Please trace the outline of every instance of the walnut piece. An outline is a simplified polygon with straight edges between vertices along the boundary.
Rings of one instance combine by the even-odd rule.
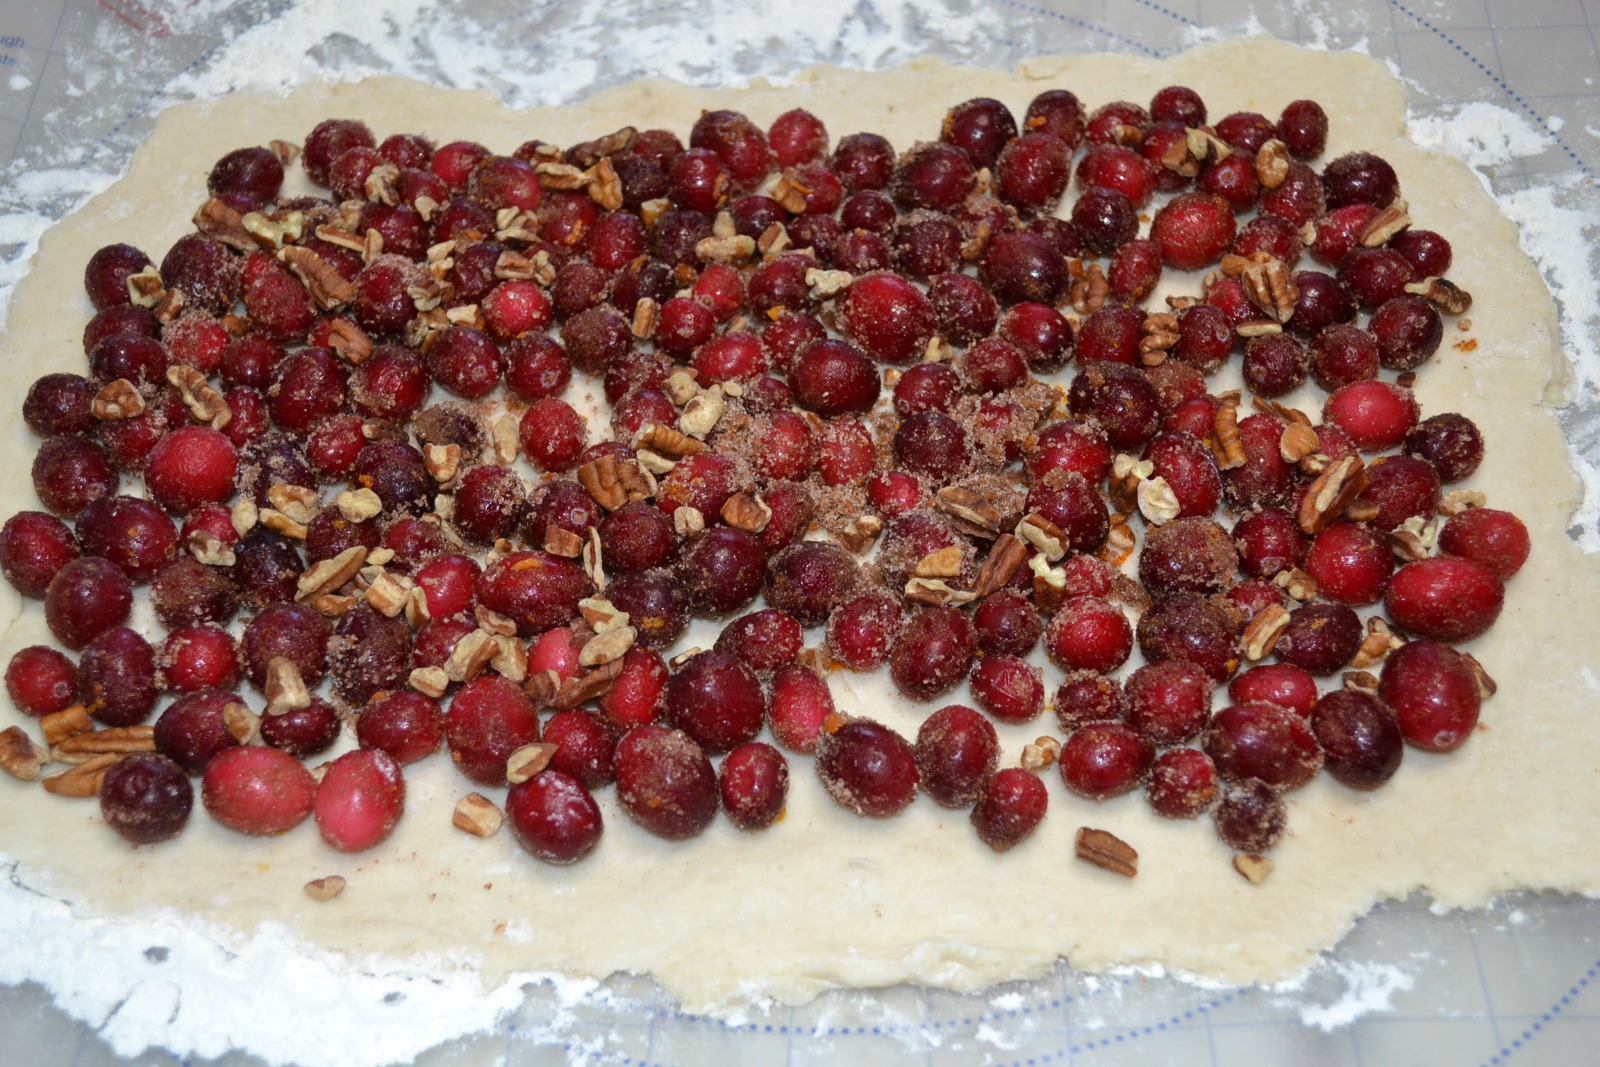
[[[107,422],[122,421],[142,414],[146,406],[143,397],[129,379],[119,378],[104,385],[91,400],[91,413],[96,420]]]

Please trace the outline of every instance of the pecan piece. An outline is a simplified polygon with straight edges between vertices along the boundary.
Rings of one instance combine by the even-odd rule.
[[[1008,587],[1026,559],[1027,551],[1022,541],[1013,534],[1003,534],[995,541],[983,563],[972,591],[975,599],[981,599]]]
[[[347,885],[346,879],[339,875],[332,875],[306,882],[303,888],[305,893],[314,900],[321,902],[328,902],[341,895]]]
[[[740,492],[731,495],[721,510],[722,519],[730,526],[754,534],[762,532],[771,521],[772,511],[758,495]]]
[[[452,817],[452,826],[478,837],[485,838],[497,833],[503,823],[503,815],[493,801],[480,793],[471,793],[461,798],[455,806]]]
[[[582,676],[563,681],[549,703],[558,710],[576,707],[590,700],[599,698],[609,692],[622,669],[622,661],[619,659],[602,665]]]
[[[992,539],[1000,533],[1000,511],[982,495],[962,486],[948,486],[935,493],[937,509],[945,513],[957,522],[958,528],[978,536]]]
[[[1470,293],[1453,283],[1442,277],[1430,277],[1418,282],[1410,283],[1405,286],[1405,292],[1421,296],[1444,313],[1455,315],[1462,315],[1472,307],[1472,298]],[[1462,320],[1463,329],[1470,325],[1470,320]]]
[[[12,777],[25,781],[34,781],[39,778],[47,756],[46,751],[32,741],[20,726],[11,726],[0,732],[0,769]]]
[[[546,768],[557,750],[557,745],[545,743],[532,743],[521,747],[511,753],[506,762],[506,778],[512,784],[518,784],[532,778]]]
[[[1075,840],[1075,856],[1103,869],[1130,878],[1137,875],[1138,855],[1135,849],[1110,832],[1087,827],[1079,827]]]
[[[1232,862],[1234,869],[1253,885],[1261,885],[1274,869],[1274,862],[1264,855],[1250,853],[1235,855]]]
[[[287,246],[279,254],[292,271],[299,277],[313,299],[322,310],[332,310],[349,302],[354,297],[354,287],[334,267],[312,250],[297,246]]]
[[[145,409],[144,399],[130,379],[118,378],[108,383],[99,390],[91,400],[91,413],[95,419],[106,422],[121,421],[141,415]]]
[[[1351,455],[1342,459],[1320,474],[1307,491],[1298,511],[1297,520],[1302,531],[1310,536],[1320,533],[1335,521],[1369,484],[1364,464],[1358,456]]]

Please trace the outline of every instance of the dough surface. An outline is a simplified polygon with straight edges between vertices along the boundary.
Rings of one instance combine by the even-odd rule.
[[[1211,46],[1162,62],[1111,56],[1038,60],[1013,75],[923,63],[877,74],[818,68],[790,86],[714,91],[644,81],[560,110],[509,112],[486,93],[450,92],[392,79],[300,89],[286,98],[242,94],[169,112],[119,183],[45,236],[34,272],[16,289],[0,362],[0,390],[13,406],[0,431],[10,461],[0,473],[5,514],[36,507],[27,465],[37,443],[14,412],[32,379],[49,369],[82,370],[83,264],[97,246],[127,240],[159,258],[188,227],[212,163],[232,147],[300,138],[322,117],[361,117],[376,131],[475,139],[503,153],[532,136],[565,145],[629,124],[686,131],[702,109],[737,107],[764,127],[783,110],[804,106],[823,118],[833,138],[862,129],[885,133],[899,150],[935,134],[946,108],[972,96],[997,96],[1019,114],[1034,94],[1053,85],[1074,89],[1090,108],[1180,82],[1197,88],[1217,116],[1239,109],[1274,115],[1292,98],[1316,97],[1332,117],[1327,159],[1361,147],[1393,162],[1417,224],[1447,235],[1456,251],[1451,277],[1475,296],[1470,334],[1447,322],[1446,342],[1418,381],[1423,415],[1461,410],[1484,428],[1489,457],[1468,485],[1528,522],[1536,547],[1492,633],[1469,647],[1500,684],[1474,737],[1448,757],[1408,750],[1398,776],[1373,795],[1348,791],[1323,776],[1289,798],[1291,832],[1272,854],[1277,868],[1259,888],[1242,880],[1208,824],[1159,820],[1137,794],[1098,804],[1070,796],[1050,769],[1050,812],[1036,836],[1004,856],[982,846],[965,819],[923,797],[894,821],[858,819],[829,802],[805,757],[794,757],[788,815],[770,832],[746,836],[721,817],[697,840],[670,845],[636,828],[604,791],[606,834],[594,856],[569,869],[530,860],[506,832],[482,841],[450,828],[450,807],[470,787],[441,755],[409,768],[407,813],[385,846],[353,857],[332,852],[309,825],[270,842],[233,835],[198,810],[179,840],[135,851],[99,824],[97,807],[0,776],[0,853],[22,862],[21,877],[93,914],[133,914],[168,906],[223,925],[285,924],[317,944],[356,955],[453,954],[494,979],[509,972],[650,973],[690,1010],[732,1005],[759,993],[797,1002],[831,985],[879,986],[911,981],[963,989],[1044,973],[1061,956],[1083,969],[1148,961],[1234,983],[1286,976],[1332,945],[1374,902],[1424,889],[1445,906],[1474,906],[1512,888],[1600,891],[1600,733],[1591,726],[1595,690],[1582,674],[1600,617],[1600,568],[1564,535],[1577,489],[1549,403],[1560,400],[1566,374],[1549,293],[1475,176],[1461,163],[1421,151],[1406,140],[1404,89],[1373,59],[1258,41]],[[888,721],[909,736],[939,702],[914,707],[894,696],[885,675],[831,677],[839,707]],[[1139,849],[1140,874],[1130,881],[1072,859],[1072,835],[1084,824],[1110,830]],[[0,662],[26,644],[49,641],[40,606],[0,588]],[[350,883],[338,900],[316,904],[301,891],[306,881],[335,873]],[[1053,721],[1000,729],[1006,762]],[[7,705],[0,727],[23,720]],[[704,631],[679,646],[711,644]]]

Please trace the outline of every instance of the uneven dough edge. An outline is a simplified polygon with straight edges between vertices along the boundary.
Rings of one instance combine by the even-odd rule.
[[[931,60],[873,75],[820,67],[787,86],[715,91],[644,81],[553,112],[507,113],[487,93],[447,93],[392,79],[300,89],[287,98],[243,94],[170,112],[119,183],[45,236],[35,271],[17,289],[0,361],[0,388],[17,400],[44,367],[81,367],[82,261],[100,244],[129,239],[158,258],[200,201],[211,161],[239,143],[301,137],[320,117],[359,115],[381,132],[407,130],[478,139],[503,152],[532,135],[567,144],[628,122],[686,130],[702,108],[739,107],[763,125],[788,107],[810,107],[837,137],[862,128],[885,132],[899,149],[932,136],[946,107],[973,95],[994,95],[1019,110],[1047,84],[1071,87],[1089,103],[1146,98],[1162,84],[1191,83],[1216,110],[1274,113],[1295,96],[1322,98],[1334,120],[1328,156],[1368,147],[1394,162],[1418,225],[1442,231],[1457,248],[1452,276],[1474,294],[1475,353],[1445,348],[1421,373],[1423,413],[1463,410],[1489,434],[1490,456],[1471,484],[1530,523],[1537,554],[1512,584],[1503,620],[1474,650],[1502,685],[1477,736],[1447,758],[1408,751],[1399,776],[1376,795],[1358,795],[1321,779],[1291,799],[1291,835],[1274,854],[1278,869],[1262,888],[1243,883],[1206,826],[1162,822],[1135,796],[1095,805],[1071,797],[1053,780],[1047,825],[1024,847],[998,858],[977,843],[964,819],[923,800],[888,825],[857,819],[829,806],[799,758],[787,819],[767,835],[747,838],[721,821],[694,843],[667,846],[634,828],[606,796],[607,836],[593,859],[572,869],[543,868],[519,854],[507,835],[482,843],[449,830],[448,803],[466,787],[441,757],[412,769],[407,817],[386,847],[354,858],[333,854],[308,826],[268,844],[234,837],[199,813],[179,842],[131,851],[97,825],[92,809],[4,780],[0,796],[12,818],[0,833],[0,851],[50,873],[50,886],[88,912],[141,914],[153,899],[223,924],[284,921],[321,946],[391,956],[463,949],[491,982],[512,971],[649,972],[692,1010],[747,1001],[752,990],[795,1002],[834,984],[876,986],[908,981],[965,989],[1042,973],[1061,955],[1085,969],[1148,961],[1234,983],[1286,976],[1332,945],[1373,902],[1425,888],[1443,905],[1470,906],[1517,887],[1600,890],[1595,796],[1600,747],[1585,710],[1594,695],[1579,675],[1600,601],[1600,569],[1563,535],[1576,490],[1555,420],[1539,403],[1566,376],[1548,293],[1475,176],[1460,163],[1424,153],[1405,140],[1403,89],[1372,59],[1257,41],[1209,46],[1164,62],[1097,56],[1031,60],[1024,76],[946,67]],[[1110,829],[1140,848],[1142,873],[1131,884],[1071,860],[1071,833],[1085,823]],[[835,677],[840,707],[882,717],[909,733],[929,708],[900,707],[866,681]],[[0,474],[7,510],[35,506],[25,462],[31,436],[15,417],[0,437],[18,459]],[[39,612],[0,589],[1,657],[44,636]],[[331,872],[350,878],[347,894],[328,906],[308,903],[299,886]],[[1042,730],[1043,722],[1001,731],[1007,754]]]

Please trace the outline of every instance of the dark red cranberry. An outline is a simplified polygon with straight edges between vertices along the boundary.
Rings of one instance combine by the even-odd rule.
[[[804,636],[799,622],[786,612],[769,608],[744,615],[728,624],[718,637],[714,648],[759,672],[770,672],[794,660],[803,645]]]
[[[963,262],[964,237],[960,228],[950,216],[918,209],[906,216],[895,227],[892,252],[894,267],[913,278],[923,279],[959,269]]]
[[[1316,582],[1319,595],[1339,603],[1356,606],[1373,603],[1382,597],[1395,565],[1387,543],[1377,534],[1365,526],[1348,523],[1335,523],[1314,538],[1306,554],[1303,567]]]
[[[976,652],[976,637],[970,623],[963,614],[951,608],[929,607],[917,611],[895,640],[890,657],[890,675],[901,693],[911,699],[929,700],[960,683],[970,671]]]
[[[1260,193],[1260,183],[1254,159],[1251,155],[1235,154],[1208,164],[1199,174],[1197,184],[1199,191],[1221,198],[1235,214],[1241,214],[1253,208]]]
[[[390,693],[383,693],[363,708],[357,722],[357,737],[362,747],[380,749],[402,764],[419,760],[439,750],[444,741],[445,719],[437,701],[414,690],[405,689]]]
[[[831,156],[831,166],[850,191],[886,189],[893,173],[896,155],[892,146],[883,136],[872,133],[856,133],[841,138]]]
[[[5,670],[6,689],[14,704],[25,714],[37,717],[63,710],[72,704],[76,697],[76,669],[72,661],[59,651],[47,645],[25,646],[13,654]]]
[[[829,794],[837,803],[859,815],[880,818],[895,816],[915,799],[920,777],[913,746],[887,726],[865,719],[853,719],[823,731],[818,738],[816,765],[818,774]]]
[[[829,615],[827,625],[827,647],[831,655],[852,669],[862,671],[875,669],[888,659],[895,638],[903,622],[904,614],[899,599],[883,590],[867,592],[843,602]]]
[[[164,691],[191,692],[206,688],[231,688],[238,683],[240,676],[237,641],[227,631],[213,625],[197,624],[174,628],[161,645],[157,658],[157,683]]]
[[[179,553],[156,570],[151,580],[151,605],[158,619],[170,629],[202,623],[224,624],[231,619],[238,605],[238,593],[226,570],[201,564],[187,553]]]
[[[327,671],[330,628],[326,619],[308,605],[284,603],[268,606],[246,625],[241,642],[241,649],[246,675],[257,689],[265,689],[270,662],[278,658],[287,659],[298,671],[303,681],[310,687],[315,687]]]
[[[975,185],[976,174],[973,162],[962,149],[944,143],[923,143],[914,147],[898,160],[894,169],[890,190],[896,202],[905,209],[924,208],[940,211],[950,211],[961,206]]]
[[[84,272],[84,287],[96,311],[130,304],[131,298],[126,282],[128,278],[154,265],[148,255],[131,245],[116,243],[101,248],[91,255]]]
[[[1294,101],[1284,107],[1276,125],[1277,137],[1282,140],[1291,155],[1300,160],[1312,159],[1320,155],[1325,147],[1328,130],[1328,117],[1324,109],[1315,100],[1304,99]]]
[[[1258,779],[1248,778],[1228,783],[1223,789],[1220,799],[1213,813],[1213,825],[1224,844],[1247,854],[1259,854],[1269,851],[1281,838],[1287,826],[1287,809],[1283,800],[1272,786]]]
[[[332,747],[338,739],[342,729],[342,724],[338,714],[330,704],[313,696],[311,704],[306,707],[263,716],[260,727],[262,740],[266,745],[282,750],[299,759],[305,759],[319,754]]]
[[[1089,364],[1073,380],[1069,388],[1069,406],[1074,415],[1091,416],[1099,422],[1112,446],[1119,451],[1132,451],[1142,447],[1160,428],[1161,416],[1158,397],[1154,388],[1138,368],[1103,361]]]
[[[478,603],[513,620],[524,637],[531,637],[569,620],[576,614],[578,601],[591,594],[593,584],[578,562],[537,550],[513,553],[495,562],[476,580],[475,591]]]
[[[135,753],[123,757],[106,770],[99,787],[99,803],[102,816],[108,825],[126,840],[136,845],[154,844],[177,836],[185,826],[193,806],[194,788],[184,773],[173,761],[155,753]]]
[[[1412,370],[1428,360],[1437,350],[1443,338],[1443,327],[1438,311],[1423,297],[1407,294],[1387,300],[1373,312],[1368,328],[1376,339],[1382,366],[1392,370]]]
[[[1407,433],[1404,442],[1406,452],[1418,456],[1432,465],[1443,482],[1449,483],[1463,480],[1475,472],[1483,457],[1484,448],[1482,434],[1473,421],[1457,413],[1443,413],[1426,418]]]
[[[1002,592],[990,596],[981,601],[973,613],[972,619],[979,647],[985,654],[996,655],[1026,656],[1033,649],[1043,632],[1043,623],[1037,611],[1027,599],[1016,593]]]
[[[506,761],[518,749],[539,740],[539,721],[533,703],[515,684],[497,674],[484,674],[462,686],[452,700],[446,715],[446,737],[452,759],[463,774],[476,783],[492,786],[506,784]]]
[[[798,403],[826,418],[869,411],[880,390],[878,374],[871,361],[861,350],[845,341],[823,340],[810,344],[800,356],[790,376],[790,383]]]
[[[610,569],[625,572],[638,571],[666,565],[677,550],[678,540],[671,517],[645,501],[634,501],[607,515],[599,527],[605,562]]]
[[[1117,669],[1129,658],[1133,643],[1133,630],[1121,609],[1101,598],[1083,596],[1071,599],[1064,603],[1049,620],[1044,635],[1045,645],[1052,661],[1067,671],[1086,670],[1108,673]]]
[[[35,380],[29,389],[22,405],[23,419],[30,429],[42,436],[90,433],[98,424],[91,411],[91,402],[96,391],[82,375],[62,372],[47,374]]]
[[[1041,236],[1025,231],[997,234],[988,243],[979,266],[979,276],[1003,305],[1030,302],[1053,304],[1067,286],[1069,281],[1065,259]]]
[[[304,570],[304,563],[298,551],[291,542],[270,530],[259,526],[241,538],[234,548],[235,562],[230,575],[238,592],[242,607],[259,610],[270,604],[293,600],[298,593],[297,582]]]
[[[646,830],[670,840],[682,840],[700,833],[716,814],[719,793],[715,773],[705,753],[686,733],[647,723],[628,731],[616,747],[615,762],[618,800],[626,812]]]
[[[739,610],[749,604],[760,590],[767,573],[766,553],[754,536],[742,530],[726,526],[715,526],[697,535],[684,545],[679,557],[676,573],[685,590],[693,613],[702,617],[720,617]]]
[[[603,832],[602,811],[583,782],[557,769],[547,769],[511,787],[506,798],[507,821],[517,840],[534,858],[559,866],[574,863],[589,855],[598,844]]]
[[[804,626],[818,625],[826,621],[834,606],[847,600],[859,582],[859,566],[854,557],[838,546],[825,541],[802,541],[774,556],[766,576],[765,595],[770,605],[790,614]]]
[[[1353,152],[1339,157],[1327,164],[1322,173],[1322,181],[1326,189],[1329,206],[1336,208],[1351,203],[1369,203],[1381,209],[1394,202],[1400,191],[1398,179],[1392,166],[1380,157],[1367,152]]]
[[[154,708],[158,694],[156,682],[154,649],[142,636],[125,626],[114,626],[99,633],[82,649],[77,672],[77,695],[92,717],[110,727],[132,726],[143,722]]]
[[[1357,247],[1348,252],[1339,262],[1336,274],[1337,279],[1348,288],[1363,309],[1372,310],[1391,300],[1405,296],[1405,286],[1416,280],[1414,269],[1400,254],[1392,249]]]
[[[919,729],[914,748],[915,759],[922,786],[938,804],[951,808],[967,807],[977,800],[998,767],[999,743],[993,726],[981,715],[969,707],[952,705],[936,711],[927,718]]]
[[[335,694],[352,705],[360,705],[381,691],[394,690],[404,686],[411,669],[411,630],[404,619],[387,617],[366,604],[360,604],[341,618],[329,643],[329,670]]]
[[[971,820],[981,841],[997,852],[1007,851],[1028,837],[1043,819],[1048,803],[1048,792],[1038,775],[1020,768],[1006,768],[997,772],[987,784],[972,811]]]
[[[1154,760],[1146,786],[1146,797],[1155,813],[1167,818],[1195,818],[1210,809],[1217,795],[1219,784],[1215,766],[1204,752],[1191,748],[1175,748],[1162,753]]]
[[[1443,236],[1433,231],[1416,228],[1410,228],[1390,238],[1388,246],[1402,255],[1412,266],[1418,278],[1441,277],[1446,274],[1452,264],[1453,252],[1450,242]]]
[[[1511,512],[1488,508],[1473,508],[1450,517],[1440,531],[1438,544],[1442,552],[1474,561],[1486,567],[1504,582],[1520,570],[1530,554],[1531,546],[1526,524]]]
[[[1269,398],[1282,397],[1304,385],[1310,368],[1310,359],[1306,346],[1289,334],[1275,334],[1253,338],[1247,343],[1243,365],[1244,382],[1254,395]]]
[[[750,742],[739,746],[730,753],[719,770],[718,783],[723,809],[738,828],[747,831],[756,831],[768,828],[782,816],[787,795],[789,777],[787,761],[778,750],[763,742]]]
[[[0,530],[0,571],[24,597],[43,598],[56,574],[67,564],[81,555],[81,549],[71,529],[57,517],[38,511],[21,511],[9,518]]]
[[[239,293],[241,274],[241,262],[228,247],[217,240],[197,233],[191,233],[179,238],[164,257],[158,271],[167,289],[182,293],[187,307],[197,308],[219,316],[230,310]]]
[[[654,649],[669,647],[682,634],[689,622],[690,612],[688,595],[681,583],[673,574],[663,569],[616,575],[606,586],[606,596],[618,609],[628,613],[632,624],[638,629],[640,643]]]
[[[739,745],[754,739],[765,719],[765,699],[759,679],[752,669],[733,655],[712,650],[693,656],[671,675],[665,690],[665,708],[669,721],[692,739],[708,754],[714,755],[728,752]]]
[[[1072,225],[1086,250],[1099,255],[1109,255],[1136,236],[1138,228],[1138,210],[1120,189],[1095,186],[1086,189],[1074,203],[1071,214]]]
[[[1041,132],[1029,132],[1005,145],[999,156],[996,171],[996,193],[1002,200],[1024,211],[1030,212],[1049,211],[1056,205],[1065,190],[1071,173],[1070,150],[1060,138]]]
[[[1365,634],[1360,619],[1352,609],[1344,605],[1318,602],[1303,605],[1290,612],[1288,625],[1281,633],[1274,650],[1283,661],[1317,675],[1330,675],[1344,668],[1355,655]]]
[[[1174,592],[1210,593],[1220,592],[1232,582],[1238,571],[1238,554],[1231,538],[1208,514],[1178,518],[1148,531],[1139,563],[1139,579],[1152,594],[1159,597]]]
[[[1191,661],[1203,668],[1210,677],[1219,683],[1228,679],[1238,668],[1240,656],[1234,621],[1222,608],[1197,594],[1177,593],[1159,599],[1140,617],[1136,632],[1140,650],[1149,662],[1177,658]]]
[[[991,654],[980,658],[972,673],[971,682],[974,698],[982,709],[1001,722],[1018,724],[1030,721],[1041,712],[1044,701],[1044,689],[1039,670],[1018,657],[1005,654]]]
[[[1331,692],[1320,700],[1311,717],[1312,728],[1325,756],[1325,766],[1332,776],[1347,787],[1365,791],[1375,789],[1389,780],[1398,769],[1403,756],[1403,738],[1395,713],[1376,697],[1360,691],[1345,689]]]
[[[1323,184],[1319,176],[1306,164],[1296,161],[1289,164],[1286,178],[1275,188],[1264,192],[1259,199],[1259,207],[1262,213],[1284,218],[1297,226],[1303,226],[1322,215],[1327,205]]]
[[[1299,713],[1275,704],[1260,702],[1249,702],[1230,706],[1215,714],[1205,732],[1203,746],[1225,780],[1259,779],[1275,790],[1286,791],[1301,787],[1313,777],[1322,764],[1322,753],[1309,724]]]
[[[1200,270],[1215,262],[1233,241],[1236,230],[1233,214],[1223,201],[1208,193],[1180,193],[1157,213],[1151,227],[1151,238],[1161,250],[1164,263],[1180,270]]]

